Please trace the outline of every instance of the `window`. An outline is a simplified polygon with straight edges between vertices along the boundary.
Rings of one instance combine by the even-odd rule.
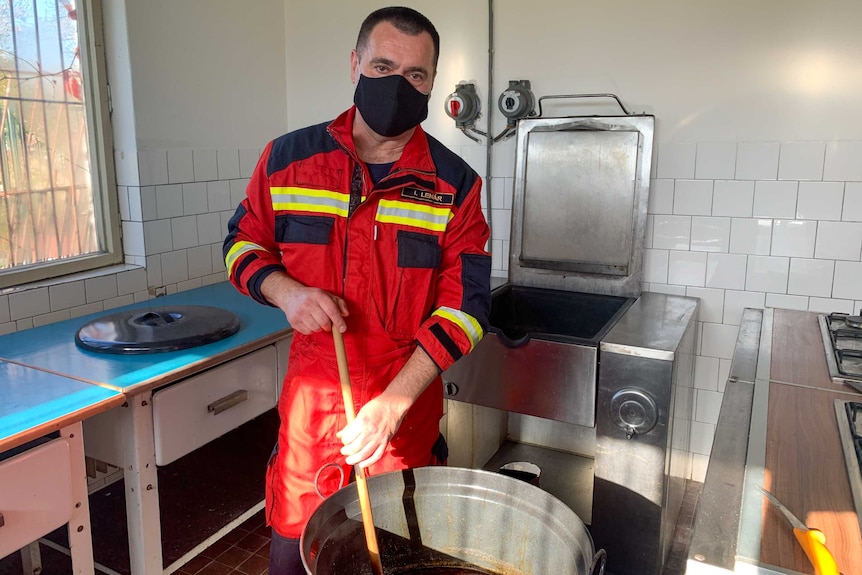
[[[114,178],[107,175],[113,171],[100,11],[98,3],[90,0],[0,0],[0,205],[0,287],[6,287],[117,263],[121,258]]]

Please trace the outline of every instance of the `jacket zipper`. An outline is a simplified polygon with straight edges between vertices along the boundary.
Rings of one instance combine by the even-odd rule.
[[[354,160],[354,164],[353,175],[351,180],[349,204],[345,228],[342,276],[342,298],[346,297],[346,285],[348,254],[348,248],[349,236],[348,229],[352,215],[361,204],[363,187],[363,181],[362,166],[358,161]]]

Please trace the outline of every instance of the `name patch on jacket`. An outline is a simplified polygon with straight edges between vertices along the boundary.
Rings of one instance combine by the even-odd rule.
[[[409,187],[402,190],[401,197],[425,202],[437,205],[448,206],[453,205],[454,199],[454,194],[433,192],[416,188],[409,188]]]

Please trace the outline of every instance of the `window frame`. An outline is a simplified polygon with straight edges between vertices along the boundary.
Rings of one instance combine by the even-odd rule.
[[[60,260],[29,265],[18,269],[14,268],[0,272],[0,289],[13,287],[123,263],[122,240],[118,193],[113,154],[113,136],[111,122],[110,88],[107,73],[101,0],[76,0],[79,47],[90,158],[91,184],[95,201],[93,207],[97,230],[104,251]]]

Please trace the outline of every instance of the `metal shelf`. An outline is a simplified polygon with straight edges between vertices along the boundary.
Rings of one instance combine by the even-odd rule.
[[[560,500],[573,510],[584,523],[590,525],[592,517],[592,503],[594,472],[594,459],[548,448],[506,440],[483,467],[484,470],[497,472],[503,464],[519,461],[531,462],[541,469],[539,481],[540,487]]]

